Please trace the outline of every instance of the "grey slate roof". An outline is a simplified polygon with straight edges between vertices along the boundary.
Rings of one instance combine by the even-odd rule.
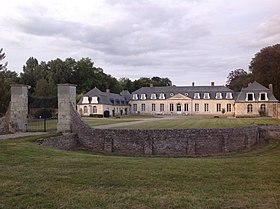
[[[92,97],[98,97],[98,102],[99,104],[118,105],[128,105],[128,103],[130,99],[130,94],[128,91],[124,91],[120,93],[122,94],[117,94],[113,93],[105,92],[100,91],[99,89],[95,87],[84,95],[83,97],[87,96],[90,98],[89,101],[91,101],[91,96]],[[83,98],[82,97],[78,103],[78,104],[82,104],[82,102]]]
[[[232,93],[233,99],[237,98],[236,97],[236,94],[230,89],[224,86],[165,86],[163,87],[143,87],[133,92],[132,94],[138,94],[139,98],[141,94],[146,94],[147,98],[151,98],[151,94],[156,94],[157,98],[158,98],[161,93],[165,93],[165,98],[167,99],[179,93],[193,99],[195,93],[200,93],[200,98],[203,98],[204,94],[205,93],[209,93],[210,97],[210,99],[215,99],[216,95],[216,93],[222,93],[222,98],[226,98],[226,93]]]
[[[267,93],[268,101],[274,102],[278,102],[278,101],[274,96],[270,89],[267,88],[255,81],[247,87],[242,89],[238,96],[236,100],[238,102],[244,102],[246,98],[247,93],[254,93],[255,100],[259,98],[259,94],[263,92],[263,93]]]

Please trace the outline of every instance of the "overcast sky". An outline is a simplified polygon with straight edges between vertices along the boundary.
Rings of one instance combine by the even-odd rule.
[[[84,57],[90,57],[97,67],[103,68],[106,73],[118,78],[127,77],[133,80],[142,77],[169,77],[175,85],[190,85],[193,80],[198,85],[209,85],[212,80],[217,84],[224,85],[229,72],[238,68],[248,69],[248,65],[255,54],[263,47],[280,43],[280,0],[274,0],[93,0],[89,1],[53,0],[9,0],[1,2],[0,23],[0,48],[4,48],[9,69],[20,73],[24,64],[29,57],[35,57],[40,61],[47,61],[58,58],[63,59],[70,57],[77,59]]]

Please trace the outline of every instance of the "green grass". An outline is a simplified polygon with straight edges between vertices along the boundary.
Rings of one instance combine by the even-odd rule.
[[[269,118],[228,118],[222,117],[218,118],[210,117],[186,116],[188,117],[181,118],[161,120],[159,121],[147,122],[135,125],[131,125],[120,127],[123,128],[129,128],[152,129],[169,129],[174,128],[172,129],[193,128],[233,128],[244,127],[249,126],[253,124],[280,124],[280,120],[279,119]]]
[[[95,118],[87,117],[83,117],[83,120],[87,122],[89,125],[93,126],[106,125],[125,122],[137,121],[138,118],[132,118],[134,117],[126,118],[127,117],[121,118]]]
[[[44,119],[33,119],[28,121],[28,128],[27,126],[28,131],[44,131]],[[46,131],[53,131],[57,130],[57,119],[47,119],[46,122]]]
[[[272,140],[267,144],[249,153],[218,157],[192,158],[166,158],[109,156],[105,155],[91,154],[84,152],[68,152],[39,146],[32,141],[39,136],[20,139],[6,140],[0,140],[0,208],[6,209],[27,208],[64,208],[71,209],[88,208],[121,209],[173,208],[182,209],[190,208],[201,209],[211,208],[268,209],[280,208],[280,141]]]

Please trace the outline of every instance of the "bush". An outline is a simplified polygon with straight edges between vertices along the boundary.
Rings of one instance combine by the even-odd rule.
[[[44,118],[44,116],[47,118],[51,118],[52,116],[51,112],[49,111],[51,110],[45,109],[39,109],[39,110],[35,112],[34,117],[37,118]]]
[[[258,111],[260,116],[262,117],[266,116],[266,111],[262,109],[259,109]]]

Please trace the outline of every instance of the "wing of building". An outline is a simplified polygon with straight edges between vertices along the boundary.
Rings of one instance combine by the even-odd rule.
[[[256,82],[250,84],[247,88],[243,88],[240,92],[235,92],[224,86],[215,86],[213,81],[210,86],[194,86],[194,82],[192,86],[185,86],[143,87],[135,91],[131,95],[128,91],[124,91],[119,94],[115,94],[108,92],[101,92],[99,89],[95,88],[85,94],[78,104],[78,109],[81,115],[92,116],[96,115],[103,116],[111,116],[127,114],[140,114],[181,115],[223,115],[240,117],[273,116],[277,113],[277,106],[278,100],[273,96],[272,87],[269,89]]]

